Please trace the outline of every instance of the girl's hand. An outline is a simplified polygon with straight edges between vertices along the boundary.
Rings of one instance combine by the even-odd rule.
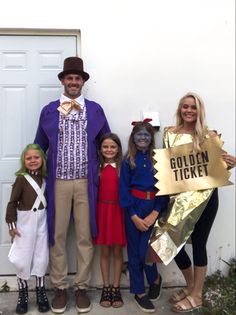
[[[225,152],[223,154],[222,152],[222,157],[224,161],[225,161],[228,167],[228,169],[230,169],[234,167],[235,167],[236,163],[236,157],[233,156]]]
[[[21,235],[17,229],[16,228],[14,229],[9,230],[9,234],[11,237],[11,241],[13,242],[15,236],[17,236],[21,237]]]
[[[147,231],[149,227],[147,223],[146,224],[145,220],[142,219],[136,215],[133,215],[131,218],[137,229],[141,231]]]
[[[159,214],[157,211],[153,210],[149,215],[144,218],[145,223],[150,227],[151,226],[154,224]]]

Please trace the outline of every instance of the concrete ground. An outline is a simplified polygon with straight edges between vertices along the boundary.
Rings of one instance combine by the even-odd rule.
[[[92,303],[92,310],[85,314],[94,315],[144,315],[145,313],[140,310],[135,303],[132,296],[127,289],[122,289],[122,294],[124,302],[124,307],[117,309],[111,308],[113,307],[105,308],[100,306],[99,303],[101,291],[100,289],[92,289],[87,293],[91,299]],[[5,293],[0,293],[0,315],[15,315],[15,309],[18,296],[18,292],[11,292]],[[154,303],[156,307],[156,312],[153,314],[164,315],[173,315],[178,313],[172,312],[170,308],[171,306],[168,302],[168,300],[171,295],[176,289],[170,288],[172,289],[163,288],[160,299]],[[30,291],[29,296],[29,306],[28,315],[42,315],[42,313],[39,313],[35,304],[35,292]],[[72,290],[69,290],[69,299],[67,308],[64,314],[72,315],[77,313],[74,302],[74,295]],[[48,291],[48,297],[51,302],[53,295],[53,291]],[[52,315],[53,313],[50,311],[44,314]],[[187,314],[196,314],[196,312],[191,312]],[[202,315],[202,313],[198,311],[197,315]]]

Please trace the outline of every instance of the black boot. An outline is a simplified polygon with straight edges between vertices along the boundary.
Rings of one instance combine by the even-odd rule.
[[[19,293],[18,300],[16,308],[16,313],[19,314],[23,314],[27,313],[28,309],[28,291],[27,287],[25,288],[19,289]]]
[[[50,307],[46,293],[44,285],[43,287],[36,287],[36,294],[38,309],[39,312],[45,312],[49,311]]]

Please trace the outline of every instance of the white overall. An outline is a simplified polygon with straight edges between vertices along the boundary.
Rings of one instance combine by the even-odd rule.
[[[25,280],[29,279],[31,275],[41,277],[45,275],[47,269],[49,257],[48,242],[47,220],[46,205],[46,200],[44,196],[45,187],[45,183],[44,179],[41,189],[29,174],[24,175],[24,176],[31,185],[37,194],[37,197],[31,210],[23,211],[25,210],[17,210],[17,229],[22,237],[16,236],[15,237],[8,256],[9,260],[15,267],[17,276]],[[41,202],[43,203],[44,209],[37,210]]]

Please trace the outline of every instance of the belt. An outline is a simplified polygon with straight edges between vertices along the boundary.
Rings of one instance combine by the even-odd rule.
[[[112,204],[119,204],[119,201],[117,200],[98,200],[99,203]]]
[[[142,199],[147,200],[151,200],[155,198],[156,194],[156,192],[152,191],[143,191],[135,189],[131,189],[131,194],[136,197]]]

